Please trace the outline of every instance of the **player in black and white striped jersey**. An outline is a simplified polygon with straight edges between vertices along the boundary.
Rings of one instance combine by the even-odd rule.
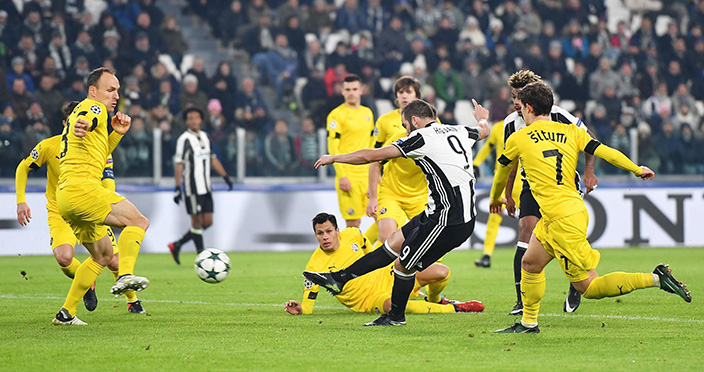
[[[175,159],[175,170],[174,174],[176,183],[174,200],[178,205],[183,198],[187,212],[191,217],[191,226],[188,232],[180,239],[167,245],[176,263],[180,264],[179,253],[182,245],[193,239],[198,253],[204,250],[203,231],[212,224],[213,214],[213,204],[210,174],[211,165],[219,175],[221,175],[231,191],[233,185],[224,168],[215,155],[211,148],[211,143],[208,134],[200,130],[205,116],[200,109],[192,107],[183,110],[183,117],[188,128],[177,140]]]
[[[442,125],[436,122],[437,114],[434,107],[422,100],[413,100],[402,111],[402,121],[409,135],[390,145],[376,149],[364,149],[350,153],[324,156],[316,162],[316,167],[337,162],[352,164],[364,164],[403,156],[413,159],[425,174],[428,185],[428,203],[427,208],[390,236],[382,247],[364,256],[345,269],[330,273],[304,272],[304,276],[314,283],[322,286],[335,295],[339,293],[346,282],[394,262],[394,284],[391,299],[391,310],[366,326],[381,326],[405,324],[405,309],[415,281],[415,272],[423,270],[441,257],[467,240],[473,232],[476,214],[475,195],[471,148],[475,142],[488,136],[490,129],[487,110],[475,102],[475,117],[480,122],[476,128]]]
[[[514,276],[517,299],[516,304],[509,314],[514,315],[521,315],[523,307],[520,287],[521,275],[521,262],[528,246],[531,234],[541,216],[540,207],[530,191],[530,187],[523,174],[523,186],[520,196],[519,223],[519,233],[516,251],[514,258]],[[509,79],[508,84],[512,89],[512,96],[515,110],[504,119],[504,146],[509,137],[514,133],[526,127],[526,123],[520,113],[520,104],[518,100],[518,92],[529,83],[541,81],[541,77],[530,70],[522,70],[513,74]],[[553,105],[550,114],[551,121],[571,125],[575,125],[589,133],[591,137],[595,138],[582,121],[563,108]],[[587,193],[591,192],[597,186],[597,180],[594,174],[595,156],[585,153],[586,164],[584,174],[584,181]],[[564,312],[575,312],[581,301],[581,295],[571,284],[563,308]],[[516,204],[512,197],[510,191],[506,194],[506,209],[511,218],[516,214]],[[507,190],[513,190],[513,186],[517,173],[518,165],[516,165],[509,176]],[[581,181],[578,173],[575,173],[575,184],[578,189]]]

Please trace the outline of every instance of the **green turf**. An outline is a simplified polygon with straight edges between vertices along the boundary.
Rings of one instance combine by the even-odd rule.
[[[137,267],[138,274],[148,276],[153,283],[140,296],[149,314],[128,314],[124,300],[113,298],[108,292],[113,277],[106,270],[98,280],[99,309],[91,313],[79,306],[79,317],[90,324],[84,327],[59,327],[50,325],[70,285],[51,256],[0,257],[0,297],[4,306],[0,322],[0,369],[5,371],[116,370],[120,371],[203,370],[437,370],[449,368],[455,370],[658,370],[667,371],[700,370],[704,359],[704,309],[700,295],[704,282],[704,249],[625,249],[603,250],[599,273],[614,271],[651,271],[659,262],[670,262],[675,277],[688,283],[694,298],[691,304],[658,289],[641,290],[619,298],[585,300],[576,314],[563,315],[562,304],[568,284],[555,262],[547,269],[547,289],[540,319],[541,335],[519,335],[491,334],[493,330],[511,325],[517,318],[506,315],[515,302],[512,274],[513,249],[498,249],[489,270],[474,267],[473,260],[481,255],[478,251],[455,251],[445,258],[453,273],[445,295],[456,300],[482,299],[487,309],[481,314],[408,315],[406,327],[361,327],[362,323],[375,319],[375,314],[354,314],[324,292],[320,294],[314,316],[291,316],[283,311],[283,303],[289,299],[300,300],[303,287],[301,273],[310,253],[230,253],[234,270],[225,282],[213,285],[199,281],[189,263],[196,255],[183,254],[181,267],[174,264],[169,255],[141,255]],[[19,274],[23,269],[27,274],[27,280]]]

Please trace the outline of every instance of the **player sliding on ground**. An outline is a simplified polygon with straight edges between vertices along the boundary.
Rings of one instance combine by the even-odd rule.
[[[319,271],[331,268],[344,268],[374,249],[358,228],[349,227],[340,232],[335,216],[327,213],[320,213],[313,218],[313,226],[316,238],[320,244],[306,264],[306,271]],[[389,265],[350,281],[336,297],[339,302],[356,312],[369,312],[384,313],[390,311],[393,280],[393,266]],[[416,275],[414,293],[423,286],[428,285],[428,295],[425,301],[409,301],[406,311],[410,313],[421,313],[482,312],[485,306],[479,301],[457,302],[442,297],[442,292],[449,281],[450,271],[446,265],[435,263]],[[306,279],[302,302],[291,300],[285,303],[285,311],[295,315],[312,313],[320,287]]]
[[[467,240],[473,232],[476,213],[473,169],[472,164],[472,145],[489,134],[490,128],[487,123],[488,111],[475,102],[475,116],[479,122],[478,127],[441,125],[436,122],[437,111],[433,106],[422,100],[413,100],[402,110],[402,121],[409,136],[390,145],[376,149],[364,149],[347,154],[325,155],[316,162],[315,167],[340,162],[350,164],[364,164],[403,156],[412,158],[425,174],[428,187],[428,207],[388,238],[382,247],[362,257],[346,268],[335,272],[320,273],[307,271],[303,274],[308,280],[325,288],[333,294],[339,294],[349,281],[395,262],[394,267],[394,280],[390,310],[366,326],[385,326],[405,324],[405,311],[409,297],[415,285],[416,271],[424,271],[441,257]]]
[[[46,163],[47,169],[47,181],[46,190],[48,223],[50,230],[50,244],[59,267],[66,276],[73,279],[78,268],[82,264],[74,256],[74,247],[78,242],[69,224],[60,217],[56,201],[56,186],[60,173],[58,156],[60,155],[61,134],[44,140],[38,143],[31,152],[29,156],[18,165],[16,172],[17,215],[19,223],[23,226],[28,224],[31,219],[31,209],[25,199],[25,192],[28,174],[30,170],[37,170]],[[103,175],[101,182],[104,187],[114,192],[115,186],[112,157],[109,156],[104,166]],[[119,249],[115,240],[112,230],[108,228],[108,233],[111,239],[114,255],[108,266],[114,277],[117,281],[118,273]],[[146,313],[140,301],[136,298],[135,291],[131,290],[125,292],[129,313]],[[93,311],[97,307],[98,301],[95,291],[94,283],[82,297],[87,311]],[[62,107],[63,125],[67,124],[66,120],[79,103],[78,101],[73,101]],[[86,135],[81,132],[80,126],[89,127],[87,122],[83,119],[78,119],[74,126],[76,134]]]
[[[623,154],[591,138],[585,131],[574,125],[564,125],[550,120],[550,111],[553,104],[553,95],[551,89],[541,81],[527,84],[518,94],[522,115],[528,127],[516,132],[507,140],[506,147],[499,161],[503,166],[495,176],[496,188],[492,189],[490,208],[492,213],[500,213],[505,200],[500,197],[508,176],[515,163],[519,158],[533,194],[540,207],[541,217],[534,230],[527,250],[522,260],[521,284],[523,307],[522,320],[510,327],[494,331],[500,333],[539,333],[538,316],[541,300],[545,292],[545,279],[544,268],[553,258],[557,258],[565,275],[572,284],[585,298],[596,299],[623,295],[637,289],[657,287],[680,296],[687,302],[692,302],[687,286],[673,278],[667,265],[659,264],[652,273],[633,273],[615,272],[600,276],[596,272],[601,253],[591,247],[587,239],[587,229],[589,218],[585,204],[574,185],[574,176],[579,152],[584,151],[600,158],[645,180],[653,179],[655,172],[644,166],[637,166]]]

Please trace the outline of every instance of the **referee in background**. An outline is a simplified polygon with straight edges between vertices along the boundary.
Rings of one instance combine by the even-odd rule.
[[[213,204],[210,174],[211,165],[222,177],[232,191],[233,184],[222,165],[211,149],[211,142],[208,134],[201,130],[201,126],[204,120],[204,114],[202,110],[191,106],[183,111],[183,118],[188,128],[177,140],[175,159],[175,182],[174,201],[177,205],[183,200],[186,206],[186,210],[191,218],[191,226],[188,232],[178,240],[167,245],[175,262],[180,265],[179,255],[182,245],[193,239],[198,253],[204,251],[203,231],[213,224]]]

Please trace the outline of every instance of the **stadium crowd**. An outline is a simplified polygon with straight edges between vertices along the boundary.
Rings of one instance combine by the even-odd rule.
[[[167,54],[178,67],[189,49],[175,15],[166,14],[151,0],[32,0],[0,2],[0,177],[13,177],[16,165],[41,140],[61,132],[60,108],[64,102],[85,97],[85,78],[92,69],[102,65],[116,68],[122,84],[119,110],[132,116],[132,127],[114,154],[117,176],[152,176],[153,128],[161,128],[161,162],[165,177],[172,174],[175,140],[185,127],[179,115],[186,107],[198,107],[208,115],[204,128],[211,136],[218,155],[228,172],[235,172],[237,151],[245,152],[247,176],[315,175],[311,165],[318,156],[317,128],[324,128],[327,114],[343,101],[340,92],[343,77],[350,72],[362,76],[364,91],[363,103],[377,115],[376,99],[392,100],[392,92],[381,82],[407,73],[421,80],[424,99],[442,106],[441,121],[453,124],[455,103],[474,98],[490,107],[491,120],[500,121],[512,108],[507,77],[521,67],[538,73],[603,142],[630,155],[631,147],[630,127],[638,131],[638,159],[662,174],[703,174],[704,163],[704,0],[673,0],[664,8],[661,1],[547,0],[494,1],[489,0],[189,0],[182,13],[207,23],[225,48],[246,52],[249,66],[234,66],[231,60],[220,61],[214,74],[206,73],[206,61],[197,56],[184,76],[172,74],[159,56]],[[606,3],[619,3],[623,8],[616,27],[609,27]],[[235,128],[245,128],[244,150],[238,148]],[[87,4],[103,6],[95,19]],[[610,173],[614,168],[601,166],[597,173]],[[663,33],[656,32],[657,25],[664,21]]]

